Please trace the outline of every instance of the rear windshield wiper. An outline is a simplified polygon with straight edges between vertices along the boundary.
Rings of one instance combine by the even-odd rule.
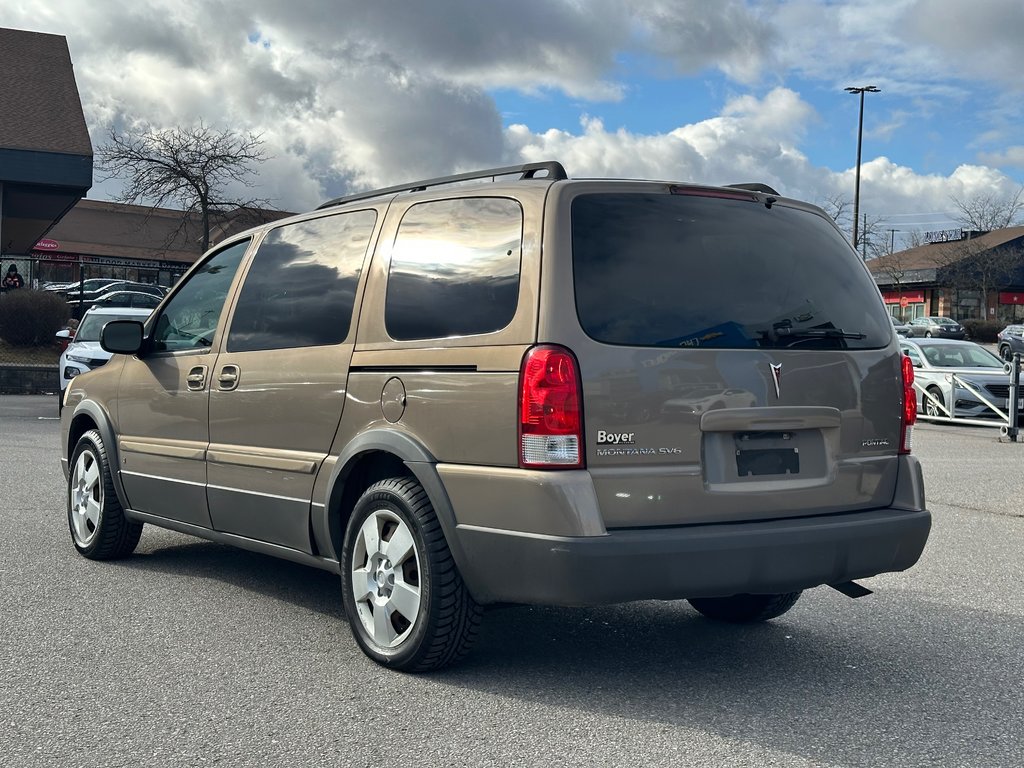
[[[805,338],[830,338],[861,339],[866,338],[866,334],[859,332],[847,332],[841,329],[831,328],[822,329],[818,328],[795,329],[783,327],[776,329],[777,335],[782,336]]]
[[[780,337],[799,338],[829,338],[852,339],[865,339],[867,334],[859,332],[847,332],[841,329],[831,328],[822,329],[816,328],[796,329],[784,327],[775,329],[776,334]]]

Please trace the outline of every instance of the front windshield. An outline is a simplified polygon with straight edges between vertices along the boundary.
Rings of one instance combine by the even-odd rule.
[[[75,342],[96,342],[100,340],[100,334],[104,325],[112,320],[129,319],[140,321],[144,320],[143,316],[128,314],[123,315],[113,314],[87,314],[75,334],[74,339]]]
[[[982,347],[973,344],[963,345],[947,344],[943,345],[930,345],[922,349],[924,356],[933,366],[945,368],[984,368],[1003,369],[1003,361]]]

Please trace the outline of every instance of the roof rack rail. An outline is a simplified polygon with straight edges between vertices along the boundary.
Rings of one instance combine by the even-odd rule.
[[[773,195],[779,195],[780,193],[770,186],[766,184],[757,182],[752,182],[750,183],[739,183],[726,185],[730,188],[735,188],[749,191],[765,193]]]
[[[563,166],[558,161],[544,161],[516,166],[510,166],[476,171],[435,178],[348,195],[331,200],[318,206],[318,210],[342,204],[405,191],[413,192],[425,190],[429,187],[506,175],[520,174],[520,180],[536,178],[539,171],[548,171],[544,179],[554,181],[567,179],[568,177]]]

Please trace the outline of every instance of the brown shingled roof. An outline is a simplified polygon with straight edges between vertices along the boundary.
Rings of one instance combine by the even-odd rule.
[[[67,42],[64,36],[0,28],[0,70],[3,74],[3,118],[0,122],[0,148],[66,153],[92,157],[93,151],[81,104]]]
[[[934,269],[939,266],[953,262],[966,255],[965,246],[969,241],[972,252],[977,252],[996,248],[1019,238],[1024,238],[1024,225],[996,230],[973,236],[967,240],[928,244],[881,256],[868,262],[867,266],[873,274],[882,274],[890,263],[900,270]]]
[[[82,199],[47,233],[47,238],[59,242],[60,252],[123,258],[149,258],[193,263],[201,254],[201,224],[198,215],[186,216],[182,211],[110,202]],[[214,242],[255,225],[292,215],[286,212],[261,210],[228,213],[227,221],[215,226],[211,236]]]

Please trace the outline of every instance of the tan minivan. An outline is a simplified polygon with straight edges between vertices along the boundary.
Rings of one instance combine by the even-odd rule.
[[[931,529],[919,465],[909,453],[915,409],[912,368],[901,353],[881,297],[860,260],[825,212],[758,184],[715,187],[670,182],[569,179],[556,161],[434,179],[335,200],[312,212],[250,230],[220,244],[199,260],[145,322],[113,321],[102,330],[103,348],[118,354],[105,367],[75,378],[64,395],[62,443],[72,541],[82,555],[97,560],[128,556],[148,523],[340,573],[344,605],[356,642],[377,663],[411,672],[438,668],[464,655],[478,632],[482,606],[497,603],[584,605],[644,599],[684,599],[706,616],[732,622],[760,621],[784,614],[804,589],[828,584],[852,596],[868,592],[852,580],[914,565]]]

